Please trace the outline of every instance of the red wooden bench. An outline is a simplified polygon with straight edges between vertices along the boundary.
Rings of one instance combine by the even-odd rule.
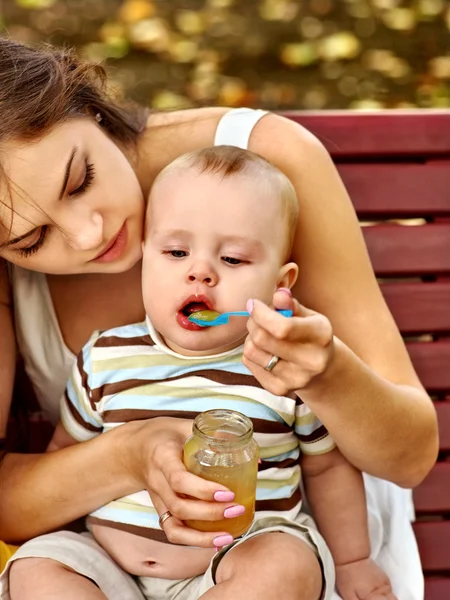
[[[361,220],[376,224],[362,228],[370,255],[388,304],[405,339],[415,367],[423,383],[434,399],[438,414],[440,430],[440,458],[434,469],[414,493],[417,521],[414,526],[426,579],[426,600],[446,600],[450,595],[450,111],[431,111],[364,113],[345,112],[298,113],[289,116],[316,134],[330,151],[349,192]]]

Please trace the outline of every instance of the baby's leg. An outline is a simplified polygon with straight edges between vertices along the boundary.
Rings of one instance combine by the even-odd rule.
[[[106,600],[107,598],[92,581],[76,573],[64,565],[54,560],[42,558],[26,558],[14,562],[10,569],[9,583],[11,600],[78,600],[82,598],[86,600]]]
[[[300,539],[282,532],[270,532],[253,537],[229,551],[220,562],[215,575],[216,585],[201,596],[201,600],[234,600],[245,596],[246,600],[272,600],[277,597],[286,600],[317,600],[321,598],[323,582],[321,566],[315,553]]]
[[[48,600],[59,599],[68,600],[84,598],[98,600],[145,600],[136,582],[116,564],[106,552],[87,534],[76,534],[72,532],[61,531],[38,537],[22,545],[13,556],[4,571],[0,576],[0,597],[5,600]]]

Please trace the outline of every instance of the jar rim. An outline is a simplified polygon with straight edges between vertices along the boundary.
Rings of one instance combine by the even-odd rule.
[[[212,409],[201,413],[195,418],[193,426],[193,434],[198,436],[209,443],[220,446],[229,446],[248,441],[253,436],[253,424],[250,418],[238,411],[226,409]],[[216,434],[219,430],[227,431],[233,434],[232,437],[228,436],[221,437]]]

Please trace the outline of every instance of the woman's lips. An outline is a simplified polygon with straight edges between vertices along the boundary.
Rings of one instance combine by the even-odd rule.
[[[127,233],[126,224],[125,222],[120,230],[109,243],[105,250],[104,250],[91,261],[94,262],[99,262],[103,263],[112,262],[118,259],[123,253],[127,245]]]

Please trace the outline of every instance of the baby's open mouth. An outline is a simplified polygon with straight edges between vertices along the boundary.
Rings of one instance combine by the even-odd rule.
[[[207,296],[200,294],[194,294],[186,298],[178,309],[176,319],[179,325],[185,329],[193,331],[205,330],[203,327],[188,320],[191,314],[203,311],[209,311],[213,310],[213,303]]]
[[[192,314],[196,312],[207,310],[209,310],[209,306],[204,302],[189,302],[188,304],[181,309],[181,311],[184,315],[188,317]]]

